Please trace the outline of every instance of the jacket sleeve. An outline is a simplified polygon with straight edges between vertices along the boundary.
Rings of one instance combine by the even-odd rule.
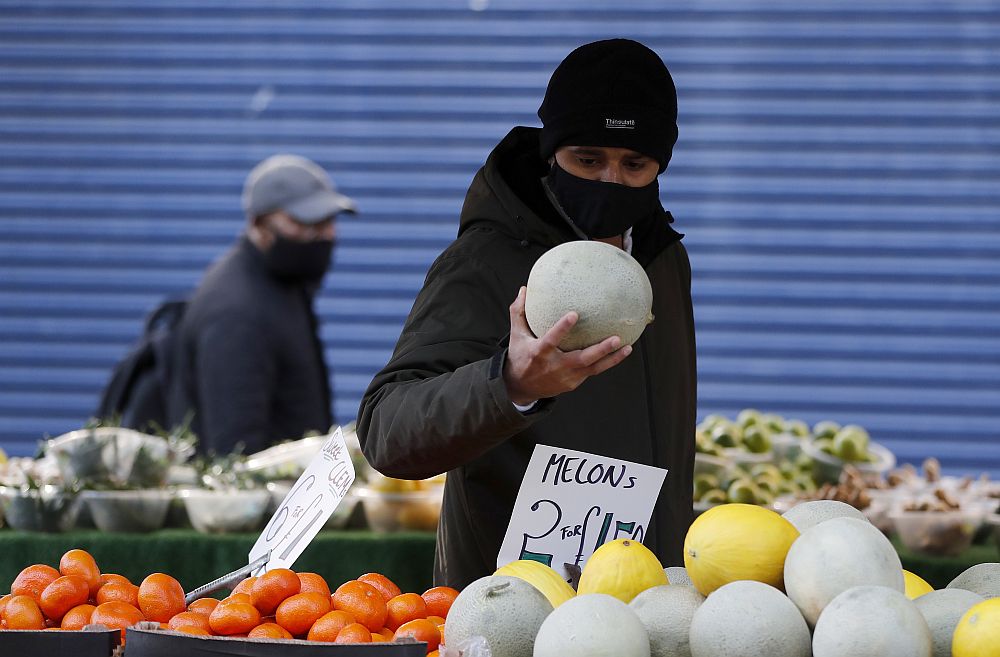
[[[358,416],[358,436],[366,456],[375,469],[389,476],[411,479],[424,478],[445,472],[479,457],[546,415],[545,405],[524,415],[515,409],[506,392],[502,374],[509,324],[509,306],[516,295],[516,286],[510,292],[489,268],[469,258],[444,256],[433,265],[411,311],[390,362],[374,378],[362,400]]]
[[[201,442],[204,450],[224,454],[229,452],[240,441],[245,445],[244,453],[252,453],[267,446],[269,417],[277,366],[273,351],[269,349],[264,329],[248,318],[230,316],[216,318],[204,327],[197,340],[195,370],[197,374],[197,409],[200,414]]]

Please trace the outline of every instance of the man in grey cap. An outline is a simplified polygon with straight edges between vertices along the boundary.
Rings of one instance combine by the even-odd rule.
[[[249,454],[280,440],[300,438],[309,431],[326,432],[333,422],[329,380],[312,299],[329,267],[335,236],[335,218],[341,212],[356,212],[355,203],[336,189],[326,172],[312,161],[293,155],[275,155],[258,164],[245,179],[242,201],[248,224],[236,244],[207,272],[188,305],[174,345],[168,409],[172,427],[190,417],[202,452],[229,453],[239,444]]]

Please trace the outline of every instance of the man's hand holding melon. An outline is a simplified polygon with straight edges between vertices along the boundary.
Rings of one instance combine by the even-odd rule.
[[[517,405],[525,405],[573,390],[585,380],[617,365],[632,352],[631,344],[638,340],[645,326],[652,321],[652,289],[642,266],[622,249],[599,241],[572,241],[550,249],[534,265],[529,275],[527,287],[522,287],[510,310],[511,331],[507,357],[503,374],[509,398]]]

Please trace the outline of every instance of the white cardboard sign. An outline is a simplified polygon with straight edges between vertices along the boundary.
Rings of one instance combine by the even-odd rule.
[[[341,428],[337,428],[324,443],[319,453],[315,456],[281,503],[249,553],[249,564],[271,551],[271,555],[262,572],[278,568],[289,568],[324,525],[344,497],[355,478],[355,470]]]
[[[557,448],[538,444],[535,448],[526,470],[497,560],[498,567],[519,559],[533,559],[549,565],[569,581],[570,575],[562,565],[568,563],[582,567],[596,548],[609,541],[627,537],[642,542],[667,470],[655,467],[569,449]]]

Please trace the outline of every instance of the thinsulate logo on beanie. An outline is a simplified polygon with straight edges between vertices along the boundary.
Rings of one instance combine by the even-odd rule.
[[[605,117],[605,128],[610,129],[629,129],[631,130],[636,128],[636,119],[619,119],[609,118]]]

